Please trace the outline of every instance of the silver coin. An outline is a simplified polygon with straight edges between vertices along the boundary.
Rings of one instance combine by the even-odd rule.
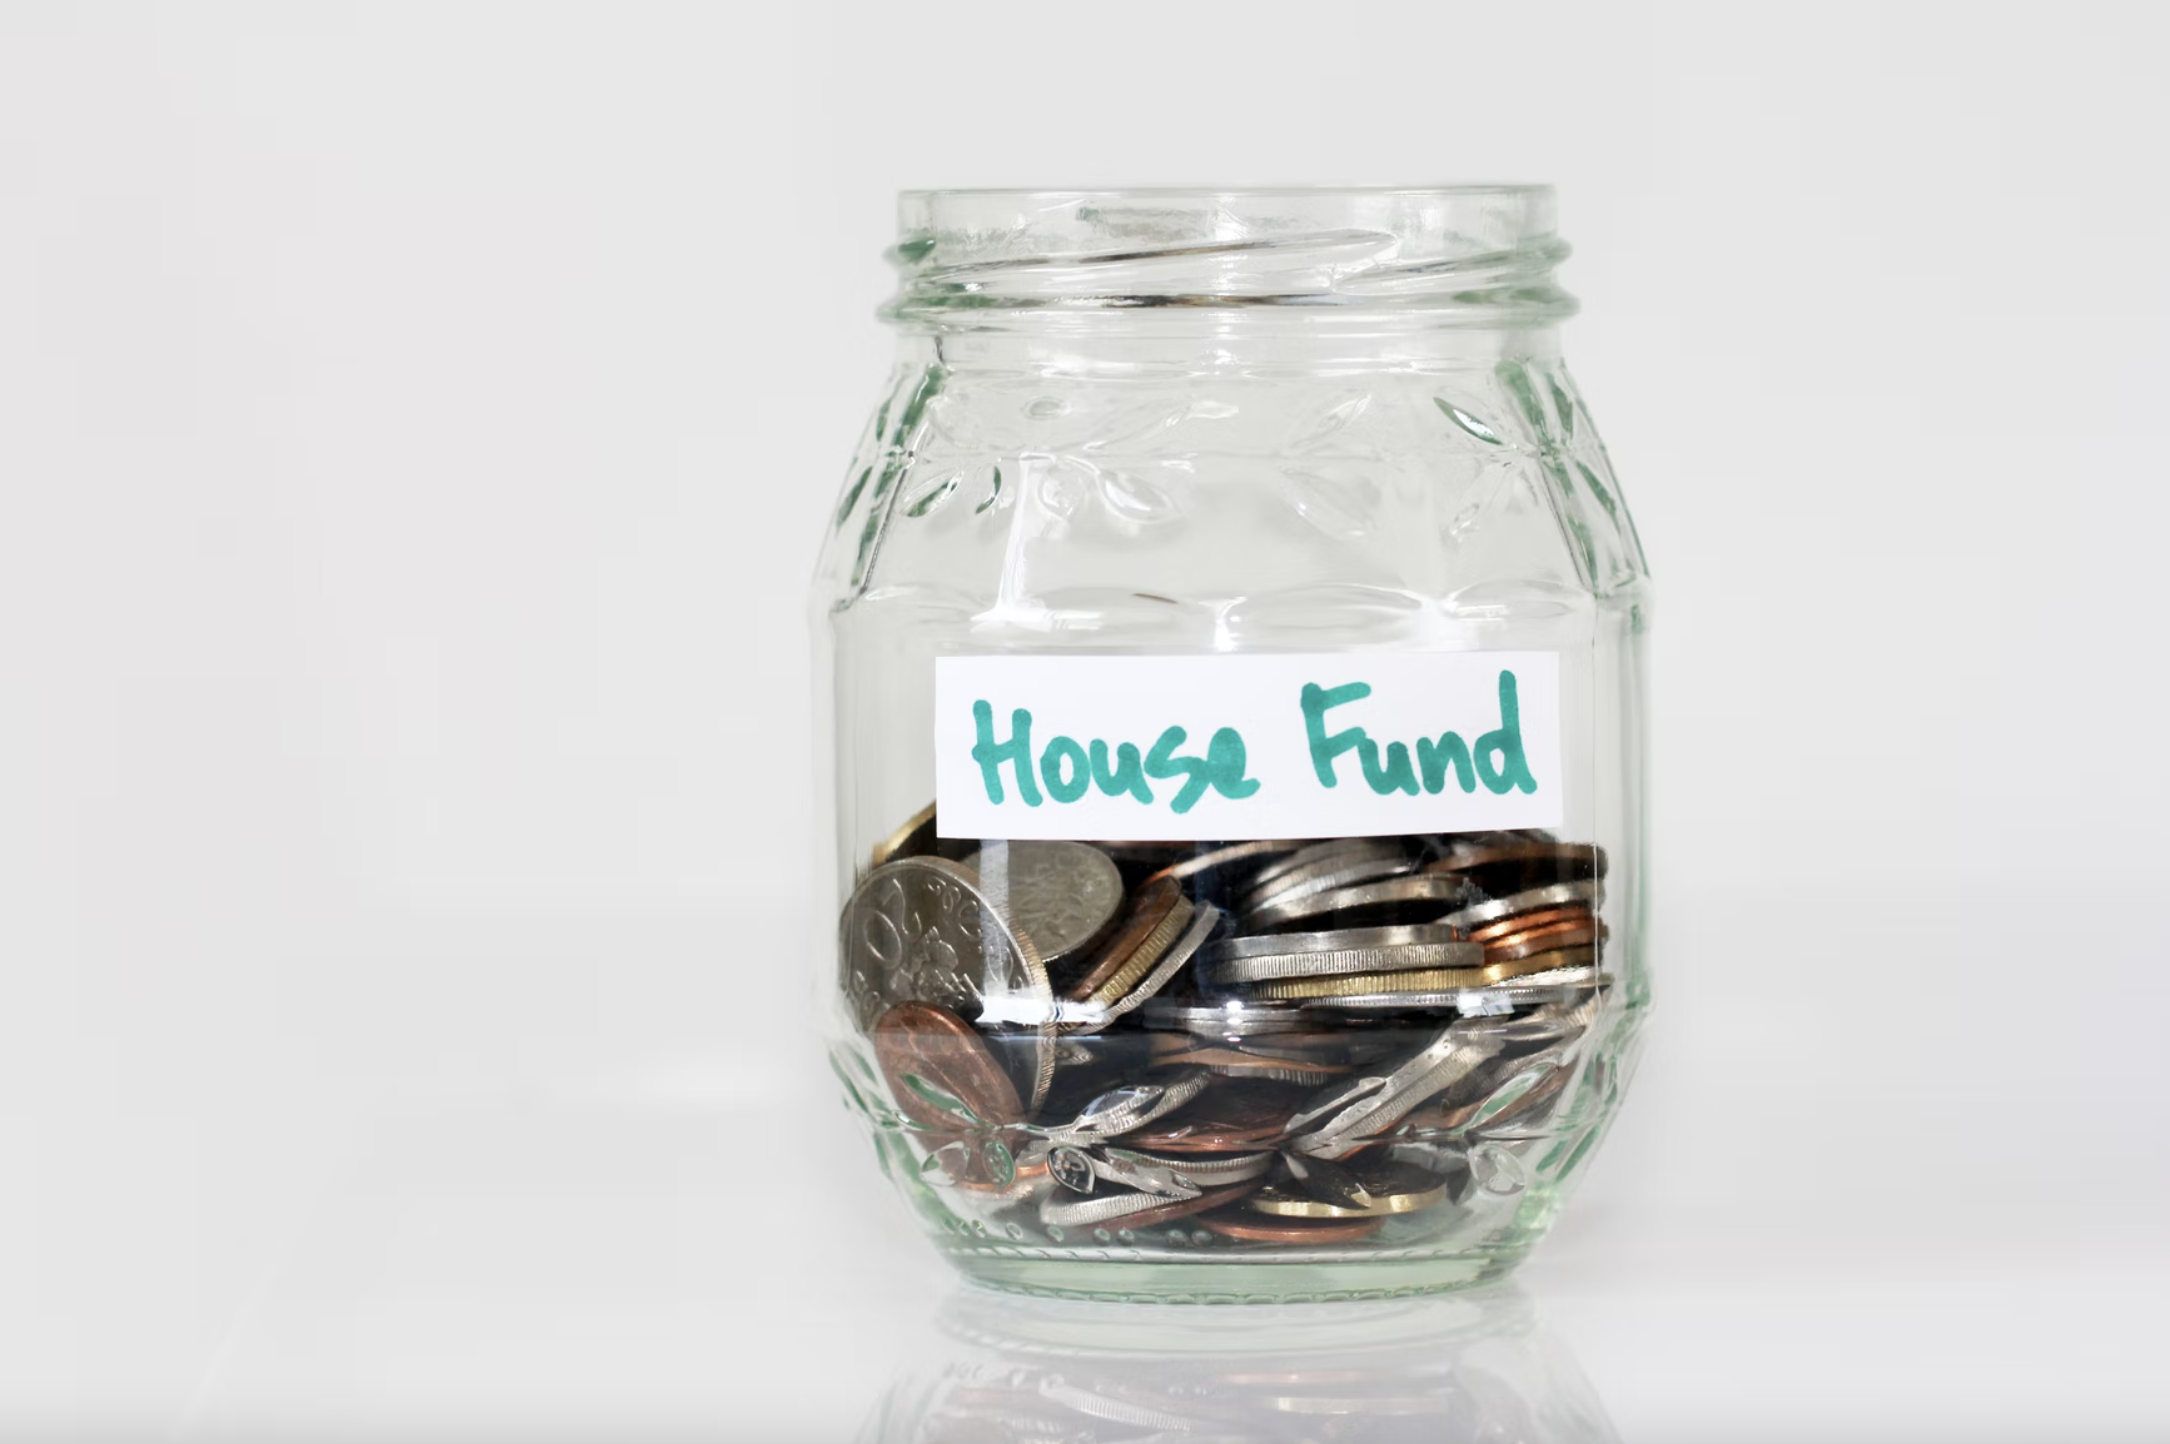
[[[1302,1005],[1249,1002],[1237,999],[1212,1004],[1180,999],[1154,999],[1143,1007],[1141,1019],[1150,1030],[1189,1032],[1196,1036],[1230,1039],[1306,1030],[1317,1026],[1317,1018],[1305,1013]]]
[[[1125,1169],[1154,1169],[1166,1171],[1176,1183],[1197,1191],[1249,1180],[1265,1175],[1277,1156],[1271,1149],[1247,1154],[1217,1155],[1192,1154],[1165,1156],[1112,1148],[1099,1150],[1103,1157],[1093,1159],[1096,1167],[1105,1166],[1110,1170],[1099,1175],[1113,1181],[1126,1181],[1119,1171]]]
[[[1073,1192],[1088,1194],[1093,1192],[1098,1176],[1089,1154],[1082,1148],[1073,1145],[1054,1148],[1048,1154],[1049,1172],[1059,1185]]]
[[[1196,1198],[1203,1189],[1178,1179],[1173,1170],[1141,1154],[1115,1149],[1085,1151],[1085,1156],[1096,1177],[1126,1187],[1172,1199]]]
[[[1162,1082],[1121,1087],[1090,1100],[1071,1123],[1040,1128],[1035,1131],[1058,1145],[1096,1143],[1133,1132],[1185,1105],[1203,1091],[1209,1080],[1204,1069],[1184,1069]]]
[[[1290,1120],[1290,1150],[1310,1156],[1340,1159],[1355,1151],[1364,1141],[1385,1131],[1422,1101],[1458,1083],[1495,1054],[1499,1044],[1450,1025],[1387,1075],[1362,1078],[1325,1090]]]
[[[1278,1066],[1268,1063],[1238,1067],[1223,1065],[1208,1065],[1208,1071],[1219,1077],[1258,1081],[1301,1084],[1316,1084],[1319,1080],[1319,1071],[1295,1066]]]
[[[1039,1216],[1043,1225],[1066,1228],[1091,1226],[1112,1221],[1133,1214],[1168,1206],[1172,1202],[1169,1197],[1140,1192],[1124,1194],[1105,1194],[1070,1201],[1051,1193],[1042,1203]]]
[[[1416,864],[1397,840],[1386,839],[1346,839],[1302,850],[1255,882],[1241,904],[1246,912],[1288,902],[1318,892],[1413,871]]]
[[[1555,1091],[1568,1079],[1559,1076],[1563,1069],[1571,1070],[1578,1060],[1574,1050],[1565,1044],[1533,1054],[1518,1055],[1501,1067],[1487,1070],[1481,1078],[1470,1080],[1479,1086],[1462,1085],[1442,1100],[1449,1108],[1467,1115],[1443,1120],[1454,1131],[1480,1131],[1503,1114],[1518,1110],[1531,1093],[1549,1084]]]
[[[1365,837],[1338,837],[1315,842],[1292,844],[1293,850],[1261,866],[1252,878],[1252,887],[1262,887],[1297,870],[1343,854],[1405,851],[1401,843],[1393,838]]]
[[[1526,913],[1558,907],[1585,904],[1594,909],[1602,904],[1604,893],[1603,883],[1595,878],[1539,887],[1464,908],[1441,919],[1442,924],[1471,929]]]
[[[1338,914],[1356,915],[1368,911],[1387,911],[1398,915],[1404,912],[1446,908],[1465,897],[1465,885],[1460,878],[1441,874],[1421,874],[1410,876],[1395,876],[1313,891],[1292,897],[1276,894],[1272,901],[1249,910],[1243,920],[1251,928],[1271,928],[1331,918]],[[1425,923],[1439,923],[1439,916],[1426,917]]]
[[[1119,869],[1107,854],[1089,844],[1065,841],[1015,841],[989,844],[967,858],[965,864],[978,873],[984,891],[1004,906],[1011,921],[1031,939],[1045,966],[1054,970],[1086,951],[1111,926],[1125,898]]]
[[[1020,1026],[1033,1032],[1036,1043],[1028,1109],[1036,1110],[1044,1099],[1055,1067],[1056,1015],[1047,973],[1030,939],[1010,925],[1002,909],[980,889],[975,873],[938,857],[895,860],[871,871],[846,904],[840,923],[839,962],[841,988],[862,1033],[888,1008],[899,1002],[936,1003],[983,1027]]]
[[[1597,1016],[1599,1000],[1595,992],[1587,992],[1578,1000],[1551,1000],[1520,1014],[1468,1020],[1459,1025],[1465,1033],[1497,1039],[1504,1046],[1529,1052],[1529,1045],[1561,1046],[1573,1042],[1586,1032]]]
[[[1484,963],[1484,947],[1464,940],[1454,929],[1433,925],[1407,926],[1274,934],[1225,940],[1209,947],[1202,961],[1216,983],[1233,984],[1283,978],[1420,969],[1476,967]]]

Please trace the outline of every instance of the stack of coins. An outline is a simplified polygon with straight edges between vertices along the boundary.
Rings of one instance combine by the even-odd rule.
[[[1567,1097],[1612,981],[1603,969],[1605,853],[1537,831],[1196,844],[941,840],[931,807],[906,822],[877,849],[842,912],[839,949],[840,990],[891,1097],[886,1125],[914,1141],[920,1178],[952,1191],[952,1207],[1022,1237],[1086,1246],[1176,1225],[1168,1237],[1255,1251],[1409,1240],[1440,1219],[1527,1185],[1520,1154]]]

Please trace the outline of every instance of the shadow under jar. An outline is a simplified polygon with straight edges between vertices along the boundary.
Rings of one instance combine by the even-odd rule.
[[[1552,277],[1564,254],[1546,187],[1410,190],[911,193],[901,199],[898,366],[846,476],[814,585],[826,879],[837,925],[823,971],[832,1061],[889,1177],[965,1275],[996,1287],[1052,1295],[1229,1301],[1395,1295],[1484,1281],[1512,1268],[1548,1227],[1619,1103],[1649,997],[1643,942],[1643,645],[1650,597],[1640,547],[1592,421],[1559,357],[1556,327],[1575,307]]]

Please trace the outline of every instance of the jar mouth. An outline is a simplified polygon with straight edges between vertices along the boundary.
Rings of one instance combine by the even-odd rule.
[[[1234,311],[1294,307],[1430,318],[1435,324],[1546,325],[1574,312],[1574,300],[1552,283],[1551,272],[1569,252],[1555,231],[1555,192],[1546,185],[1482,184],[1416,188],[1372,187],[1232,189],[976,190],[907,191],[899,196],[899,241],[887,253],[902,282],[883,316],[913,329],[998,327],[1038,313],[1069,314],[1171,307]]]

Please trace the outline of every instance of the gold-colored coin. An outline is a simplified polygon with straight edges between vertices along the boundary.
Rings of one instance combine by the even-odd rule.
[[[936,804],[931,802],[906,821],[872,850],[870,868],[877,868],[899,856],[916,856],[932,851],[935,833]]]
[[[1129,959],[1104,984],[1089,995],[1089,1002],[1106,1005],[1122,998],[1152,969],[1190,924],[1195,909],[1187,899],[1178,898],[1175,906]]]
[[[1279,980],[1253,985],[1247,995],[1260,1000],[1283,1001],[1408,993],[1430,993],[1493,986],[1530,973],[1591,962],[1594,954],[1591,948],[1578,946],[1472,968],[1404,971]]]
[[[1373,1205],[1363,1208],[1352,1208],[1326,1203],[1279,1184],[1267,1184],[1245,1199],[1246,1206],[1256,1212],[1284,1218],[1336,1219],[1374,1218],[1417,1211],[1444,1202],[1448,1189],[1444,1181],[1422,1189],[1382,1194],[1372,1191]]]
[[[1142,886],[1131,900],[1129,913],[1113,935],[1086,964],[1083,976],[1069,986],[1065,994],[1072,1001],[1107,1001],[1101,996],[1120,973],[1130,970],[1142,954],[1148,958],[1143,967],[1136,969],[1129,981],[1134,983],[1173,942],[1183,924],[1174,917],[1180,905],[1189,913],[1179,884],[1165,879]]]
[[[1154,1067],[1200,1066],[1226,1077],[1263,1077],[1291,1081],[1314,1081],[1335,1077],[1350,1071],[1351,1065],[1341,1062],[1253,1053],[1233,1048],[1207,1045],[1186,1047],[1180,1045],[1188,1040],[1174,1039],[1178,1046],[1172,1047],[1156,1042]]]

